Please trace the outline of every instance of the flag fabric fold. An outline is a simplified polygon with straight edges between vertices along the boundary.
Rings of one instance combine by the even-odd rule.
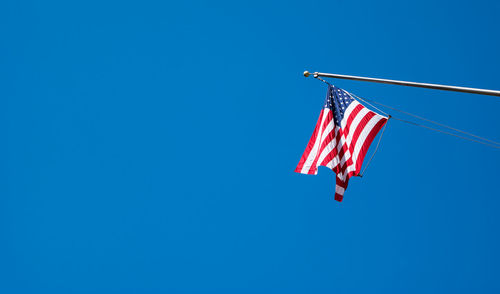
[[[348,92],[329,84],[325,104],[321,112],[314,131],[304,152],[294,172],[306,174],[317,174],[318,166],[324,166],[333,170],[336,174],[335,200],[342,201],[344,193],[348,185],[349,178],[353,176],[359,176],[364,158],[374,138],[387,121],[388,118],[372,111],[365,107],[351,96]]]

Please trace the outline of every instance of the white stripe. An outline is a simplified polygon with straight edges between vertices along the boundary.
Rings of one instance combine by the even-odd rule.
[[[329,153],[335,148],[336,144],[341,142],[342,138],[339,138],[339,140],[337,140],[337,135],[336,138],[330,144],[326,146],[320,155],[319,159],[317,163],[320,164]],[[343,121],[342,119],[341,124],[345,125],[346,123],[347,118],[349,117],[352,112],[360,103],[356,101],[353,101],[347,108],[344,114]],[[330,161],[327,165],[328,167],[333,168],[338,162],[338,155],[337,156],[336,154],[335,158]],[[340,126],[335,126],[335,130],[334,128],[335,133],[338,133],[338,130]]]
[[[346,151],[341,159],[341,166],[344,166],[351,157],[355,168],[355,162],[357,155],[351,154],[349,148],[352,143],[353,134],[355,133],[356,129],[365,115],[371,111],[363,107],[357,114],[349,126],[349,132],[346,138],[344,134],[341,141],[337,147],[339,151],[345,144],[346,148]],[[339,177],[341,177],[344,181],[348,172],[346,168],[346,173],[340,173]],[[343,118],[343,130],[346,130],[345,126],[347,123]]]
[[[356,163],[361,147],[363,146],[365,141],[367,137],[371,131],[380,120],[384,118],[385,117],[376,114],[372,117],[363,130],[358,138],[353,154],[354,158],[353,162]]]
[[[348,150],[344,155],[344,157],[342,161],[341,162],[343,166],[352,156],[353,160],[353,163],[356,164],[356,159],[357,155],[351,154],[350,149],[349,151],[349,146],[351,146],[352,140],[352,138],[361,121],[365,116],[367,113],[371,112],[368,108],[364,107],[356,114],[356,115],[349,126],[349,132],[346,137],[343,136],[342,140],[343,141],[338,144],[342,143],[343,144],[336,148],[339,149],[340,148],[344,145],[346,145]],[[347,128],[346,129],[347,120],[345,116],[344,115],[344,119],[342,119],[342,130],[346,130]]]
[[[342,149],[342,146],[346,145],[346,147],[350,146],[353,134],[360,121],[369,110],[367,108],[363,107],[354,118],[349,127],[349,133],[347,137],[343,134],[338,142],[337,149],[339,153]],[[346,130],[345,126],[349,117],[352,112],[359,104],[357,101],[353,101],[346,110],[343,118],[341,122],[341,126],[342,130]],[[345,163],[351,156],[349,149],[350,148],[346,148],[344,155],[340,160],[341,165],[344,165]]]
[[[325,141],[327,136],[334,130],[334,123],[333,118],[325,128],[322,135],[320,143],[319,148],[321,148],[321,146],[324,142]],[[319,150],[319,152],[322,152],[322,150]],[[320,163],[319,159],[318,162],[319,163]]]
[[[310,153],[309,154],[307,159],[304,164],[302,170],[301,168],[301,173],[306,174],[307,174],[310,169],[313,162],[317,155],[320,144],[320,141],[323,134],[323,126],[324,122],[328,115],[330,111],[329,109],[325,108],[322,112],[322,117],[319,131],[318,131],[316,139]],[[317,174],[317,170],[316,173],[314,174]]]
[[[337,137],[335,137],[335,138],[331,143],[326,146],[325,150],[321,153],[320,160],[317,161],[321,163],[329,153],[333,151],[337,145]],[[325,166],[330,168],[333,169],[339,162],[339,156],[338,151],[337,153]],[[334,131],[336,135],[337,134],[338,134],[340,128],[336,126]]]
[[[336,147],[337,148],[337,152],[339,153],[344,149],[341,147],[346,146],[345,151],[342,157],[338,157],[340,158],[340,164],[342,167],[351,156],[350,151],[348,148],[349,144],[347,144],[345,139],[343,134],[342,137]]]
[[[338,185],[336,185],[335,193],[336,192],[338,194],[343,195],[345,191],[345,188],[342,187]]]
[[[383,117],[379,115],[375,114],[362,131],[357,141],[357,142],[352,155],[348,150],[340,160],[340,166],[345,165],[347,161],[351,158],[352,164],[346,167],[345,171],[338,174],[339,178],[345,180],[349,172],[356,170],[357,158],[359,156],[359,152],[365,141],[367,136],[373,128],[378,121]],[[340,150],[345,143],[347,148],[352,144],[352,139],[355,132],[358,126],[366,114],[372,111],[363,106],[363,107],[354,118],[349,127],[349,132],[346,138],[343,136],[338,144],[337,149]],[[347,122],[348,117],[344,116],[341,124],[344,131]],[[360,104],[357,102],[356,106]]]
[[[341,126],[343,126],[345,125],[347,120],[351,113],[360,103],[356,101],[352,101],[354,102],[351,102],[344,113],[344,115],[342,121],[340,123]]]
[[[326,164],[326,166],[332,169],[338,164],[341,166],[345,165],[348,159],[352,157],[352,164],[347,167],[345,171],[338,174],[339,178],[345,180],[349,172],[355,171],[356,167],[357,158],[366,138],[378,121],[384,117],[377,114],[371,119],[362,131],[357,141],[353,154],[350,153],[349,147],[352,143],[352,139],[356,129],[365,115],[371,111],[363,106],[363,107],[354,118],[349,127],[349,133],[346,138],[343,134],[339,140],[336,139],[329,144],[322,150],[318,162],[318,166],[322,162],[327,155],[335,148],[337,149],[337,154],[331,161]],[[356,101],[353,101],[346,110],[340,126],[344,126],[347,124],[347,120],[353,111],[360,103]],[[339,158],[338,154],[344,145],[346,145],[346,151],[343,157]],[[327,134],[327,133],[322,136],[321,143],[323,142]],[[338,132],[339,127],[335,127],[335,132]]]
[[[332,143],[337,143],[336,147],[334,144],[331,144],[337,148],[337,154],[327,165],[327,166],[331,166],[331,168],[335,167],[339,162],[339,159],[342,165],[346,162],[344,161],[351,156],[351,155],[348,149],[344,156],[345,157],[339,158],[338,154],[341,149],[341,148],[346,142],[343,134],[337,141]],[[352,101],[346,109],[344,113],[344,117],[340,123],[340,126],[339,126],[335,128],[335,132],[338,132],[338,128],[341,126],[345,126],[349,117],[354,109],[360,104],[356,101]],[[329,152],[322,158],[324,159]],[[329,151],[333,150],[333,148]],[[318,160],[320,163],[322,162]]]
[[[360,150],[364,144],[367,137],[374,127],[381,119],[386,118],[384,117],[376,114],[376,115],[372,117],[360,134],[356,143],[353,154],[352,155],[353,157],[352,164],[347,167],[345,171],[343,174],[338,176],[343,179],[344,179],[350,171],[354,171],[356,170],[357,160]]]
[[[354,134],[356,129],[360,123],[362,119],[369,111],[367,108],[362,108],[355,117],[351,123],[349,127],[349,132],[346,137],[342,136],[344,137],[343,144],[341,145],[346,145],[347,147],[351,146],[352,142],[353,134]],[[344,155],[344,160],[342,161],[342,165],[344,165],[347,160],[352,157],[352,156],[348,147],[347,150],[348,150]],[[342,127],[344,131],[347,129],[344,124]]]
[[[320,150],[321,153],[317,162],[317,165],[320,165],[324,159],[331,151],[335,146],[336,142],[336,138],[334,138],[328,145],[327,144],[323,150]],[[335,128],[334,125],[334,121],[332,120],[329,124],[326,129],[324,138],[322,139],[322,143],[320,144],[323,144],[324,140],[325,140],[327,135],[331,134],[333,131],[334,133],[336,132],[338,128]]]
[[[371,111],[366,108],[362,108],[355,117],[351,123],[349,127],[349,132],[346,138],[345,137],[345,142],[350,145],[352,140],[353,134],[354,134],[356,129],[366,114],[370,112]],[[345,122],[342,126],[342,129],[345,130],[347,129],[345,125],[346,124]]]
[[[328,167],[332,169],[338,164],[339,160],[338,151],[337,153],[333,159],[325,165]],[[332,151],[336,146],[337,139],[335,137],[335,139],[332,143],[327,146],[329,150],[329,152],[327,153],[325,153],[325,158],[328,153],[332,152]],[[340,127],[336,126],[334,132],[337,134],[339,130],[339,128]],[[324,158],[323,159],[324,161]]]

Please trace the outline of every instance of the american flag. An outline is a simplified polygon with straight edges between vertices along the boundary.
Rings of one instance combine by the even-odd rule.
[[[365,107],[356,100],[345,90],[329,85],[325,105],[321,112],[314,131],[295,171],[304,174],[317,174],[318,166],[324,166],[333,170],[336,174],[335,200],[342,201],[344,193],[347,187],[349,178],[353,176],[359,176],[364,158],[372,141],[387,121],[387,117],[378,114]]]

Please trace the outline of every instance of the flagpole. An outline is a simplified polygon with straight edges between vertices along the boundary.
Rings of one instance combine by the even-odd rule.
[[[319,77],[324,77],[353,80],[364,81],[397,85],[425,88],[442,90],[460,92],[494,96],[500,96],[500,91],[496,90],[491,90],[474,88],[453,86],[436,84],[422,83],[404,81],[385,79],[365,77],[346,75],[335,74],[327,73],[314,72],[312,75],[316,78]],[[307,71],[305,71],[303,76],[308,77],[311,73]]]

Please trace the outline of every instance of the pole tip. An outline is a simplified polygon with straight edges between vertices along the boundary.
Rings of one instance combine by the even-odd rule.
[[[306,77],[307,77],[311,74],[307,71],[308,70],[304,71],[303,75]]]

